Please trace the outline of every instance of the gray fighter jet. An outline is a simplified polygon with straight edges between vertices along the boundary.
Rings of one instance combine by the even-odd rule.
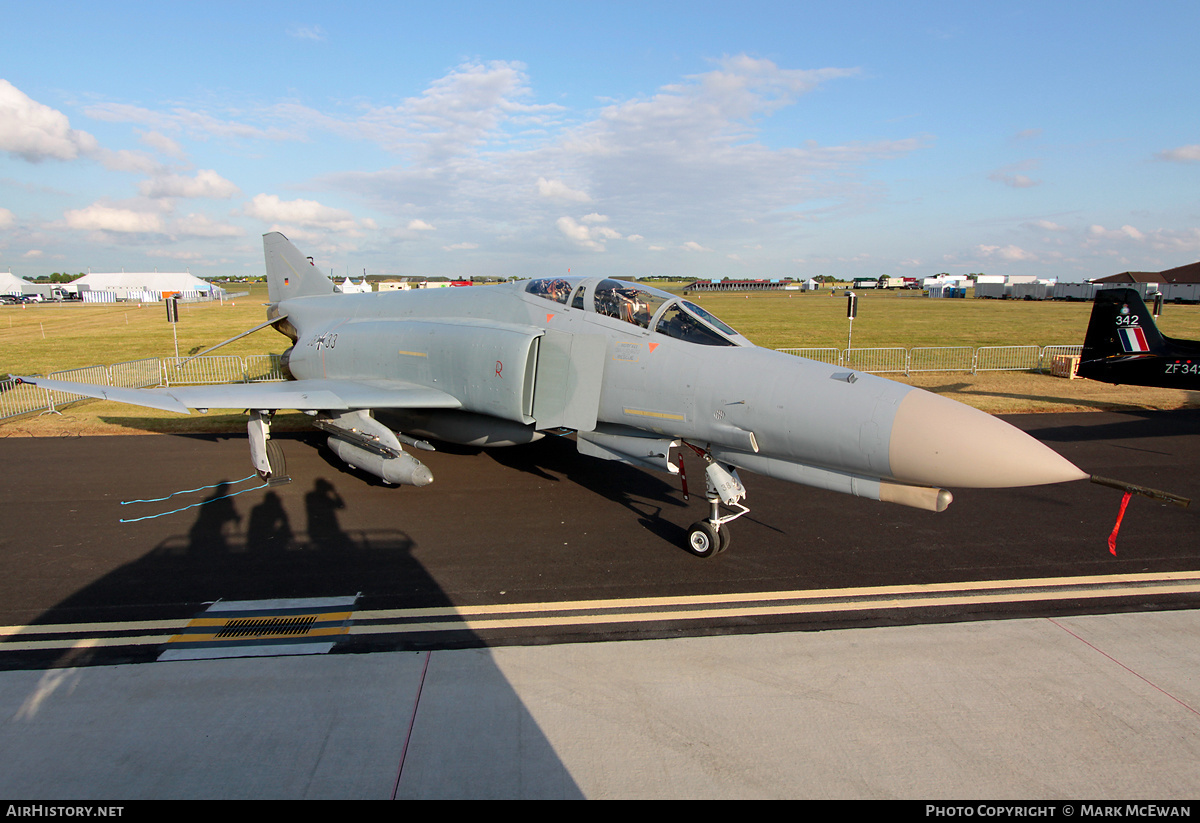
[[[629,282],[600,278],[542,278],[502,285],[354,295],[335,294],[333,284],[279,232],[263,236],[270,298],[267,321],[256,329],[272,326],[295,342],[283,356],[289,382],[133,390],[32,378],[26,382],[68,392],[185,413],[191,408],[249,408],[249,443],[253,465],[265,479],[282,474],[282,454],[269,434],[271,416],[280,409],[304,410],[329,437],[329,447],[344,462],[393,484],[428,485],[433,474],[404,448],[431,449],[430,440],[485,447],[519,445],[553,433],[574,432],[581,454],[679,474],[679,450],[687,447],[703,458],[709,515],[690,528],[686,548],[704,558],[729,547],[729,522],[748,511],[738,470],[932,511],[943,511],[953,499],[946,487],[1013,487],[1086,479],[1088,475],[1043,444],[1003,421],[954,401],[879,377],[760,348],[694,302]]]

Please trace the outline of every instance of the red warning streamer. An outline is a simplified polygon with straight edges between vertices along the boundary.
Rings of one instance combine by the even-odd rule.
[[[1131,496],[1131,492],[1126,491],[1123,496],[1119,509],[1115,525],[1108,539],[1109,550],[1112,555],[1116,556],[1116,540],[1125,511]]]

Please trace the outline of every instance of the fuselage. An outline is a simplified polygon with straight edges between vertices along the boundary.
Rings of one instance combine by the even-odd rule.
[[[683,439],[713,450],[731,465],[841,491],[847,483],[888,479],[910,484],[977,486],[1023,485],[1028,476],[1053,476],[1028,483],[1075,479],[1079,471],[1039,443],[987,414],[893,381],[757,347],[689,300],[613,279],[556,278],[490,286],[368,294],[299,297],[279,303],[297,337],[287,362],[295,378],[391,379],[441,389],[463,400],[462,411],[537,430],[561,426],[579,431],[645,432]],[[1013,442],[1008,454],[996,453],[996,434]],[[824,471],[835,473],[832,483],[821,480]],[[1037,467],[1049,461],[1049,475]]]

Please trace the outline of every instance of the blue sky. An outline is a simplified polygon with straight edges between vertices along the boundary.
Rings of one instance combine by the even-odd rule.
[[[734,277],[964,273],[1031,274],[1074,281],[1129,270],[1155,271],[1200,260],[1199,4],[1192,2],[824,3],[706,2],[178,3],[31,3],[2,1],[5,41],[0,53],[0,269],[30,277],[55,271],[182,270],[206,276],[262,273],[261,234],[278,229],[334,274],[513,275],[578,274]]]

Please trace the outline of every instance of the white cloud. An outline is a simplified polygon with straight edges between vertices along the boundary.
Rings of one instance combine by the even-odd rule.
[[[980,245],[975,248],[982,258],[994,258],[1011,262],[1018,262],[1033,261],[1037,259],[1036,255],[1012,244],[1002,247],[994,245]]]
[[[325,32],[321,26],[317,25],[306,26],[302,25],[292,25],[287,30],[288,36],[298,39],[315,41],[320,42],[326,40],[327,36]]]
[[[1135,227],[1129,225],[1125,225],[1118,229],[1110,230],[1098,225],[1091,225],[1088,230],[1089,235],[1095,239],[1127,239],[1137,241],[1141,241],[1145,239],[1145,234]]]
[[[1029,188],[1038,185],[1040,181],[1034,180],[1028,176],[1019,174],[1011,175],[991,174],[988,178],[996,182],[1000,182],[1012,188]]]
[[[859,170],[868,163],[914,151],[926,143],[918,138],[828,146],[811,143],[774,148],[755,141],[760,122],[821,84],[858,73],[856,69],[787,70],[767,60],[733,57],[722,60],[714,71],[689,77],[652,95],[610,105],[582,124],[559,126],[560,107],[529,105],[530,91],[523,67],[515,63],[464,64],[396,107],[371,109],[358,119],[330,118],[314,112],[305,119],[403,155],[406,161],[378,172],[328,174],[319,182],[369,199],[375,208],[402,214],[419,207],[445,232],[458,223],[473,231],[481,222],[503,227],[506,243],[560,218],[549,211],[561,203],[596,203],[621,223],[639,226],[641,234],[676,247],[694,233],[709,236],[737,225],[756,225],[756,232],[786,230],[809,201],[819,200],[824,213],[878,199],[883,193],[863,182]],[[581,244],[605,240],[563,223],[558,230]],[[530,120],[539,126],[536,140],[523,136]],[[570,170],[569,176],[544,173],[547,168]]]
[[[538,123],[562,110],[560,106],[523,102],[532,95],[522,63],[493,61],[486,63],[464,63],[432,83],[418,96],[405,99],[400,105],[372,107],[352,121],[305,113],[305,120],[354,138],[372,140],[388,150],[408,155],[416,165],[428,168],[436,164],[449,164],[447,171],[456,171],[454,161],[492,142],[508,140],[507,128]]]
[[[989,174],[988,179],[1015,188],[1029,188],[1040,184],[1039,180],[1035,180],[1022,172],[1038,169],[1040,162],[1032,159],[1009,165]]]
[[[111,151],[106,149],[99,149],[95,154],[105,167],[114,171],[127,172],[141,174],[156,174],[161,173],[162,167],[156,160],[145,152],[126,150]]]
[[[28,249],[22,256],[23,258],[28,259],[41,259],[44,255],[44,251],[37,249]]]
[[[242,236],[244,232],[239,228],[231,224],[217,222],[202,214],[190,214],[185,217],[174,221],[171,227],[172,233],[192,237],[206,237],[210,238]]]
[[[461,242],[456,244],[448,245],[442,247],[445,251],[468,250],[478,249],[478,244],[473,242]]]
[[[110,232],[126,234],[135,233],[156,233],[162,231],[163,225],[159,215],[130,209],[94,204],[83,209],[66,211],[64,215],[67,225],[72,229]]]
[[[1200,162],[1200,144],[1193,144],[1159,152],[1155,155],[1157,159],[1172,162]]]
[[[1109,249],[1118,252],[1125,248],[1133,248],[1143,255],[1146,249],[1167,253],[1171,255],[1195,255],[1200,253],[1200,228],[1172,229],[1159,228],[1143,230],[1131,225],[1125,225],[1117,229],[1109,229],[1097,224],[1088,226],[1086,244],[1093,249]],[[1154,270],[1157,264],[1144,263],[1140,265],[1146,270]]]
[[[1039,230],[1057,232],[1063,232],[1067,231],[1066,227],[1048,220],[1041,219],[1030,221],[1024,224],[1026,227]]]
[[[53,108],[34,101],[6,80],[0,79],[0,150],[13,154],[29,162],[36,163],[47,159],[70,160],[95,152],[99,146],[96,139],[86,132],[72,129],[66,116]]]
[[[117,103],[96,103],[84,109],[87,116],[108,122],[130,122],[145,126],[156,132],[184,133],[201,140],[212,138],[228,140],[244,139],[277,141],[304,139],[308,113],[302,111],[298,117],[293,106],[281,105],[264,107],[256,112],[255,117],[285,120],[285,125],[264,128],[240,120],[218,117],[207,112],[177,106],[168,111],[157,111],[143,107]]]
[[[591,242],[589,229],[585,226],[579,224],[572,218],[568,216],[562,216],[556,222],[556,226],[562,234],[579,244],[594,248],[597,244]]]
[[[222,177],[215,170],[199,170],[195,177],[190,178],[178,175],[166,175],[155,177],[140,184],[139,190],[143,196],[154,198],[169,198],[173,197],[190,198],[228,199],[241,194],[240,189],[236,185]]]
[[[141,142],[162,154],[181,160],[185,158],[186,154],[176,141],[156,131],[150,131],[142,135]]]
[[[183,251],[159,249],[157,250],[148,250],[147,254],[151,256],[159,257],[188,262],[193,262],[205,259],[205,254],[195,251]]]
[[[924,136],[826,145],[804,140],[802,97],[814,89],[860,73],[852,68],[792,70],[761,59],[735,55],[715,62],[712,69],[590,112],[568,112],[558,105],[538,105],[523,64],[500,61],[463,63],[394,105],[355,101],[321,111],[307,101],[211,106],[187,103],[153,107],[115,103],[94,103],[85,112],[106,121],[133,124],[145,153],[129,152],[111,160],[146,175],[136,191],[165,209],[171,199],[237,197],[245,203],[233,214],[280,230],[299,243],[304,232],[314,239],[309,254],[360,235],[375,223],[315,199],[312,192],[336,190],[338,205],[365,201],[370,210],[388,215],[386,232],[366,251],[384,253],[388,243],[411,243],[437,229],[438,239],[464,237],[509,248],[531,248],[561,234],[562,245],[635,256],[652,244],[679,262],[689,251],[761,246],[778,261],[794,255],[776,252],[794,241],[798,224],[869,210],[888,195],[883,184],[871,182],[867,165],[916,151],[931,142]],[[204,140],[309,140],[325,152],[316,169],[335,155],[321,131],[344,140],[368,141],[399,156],[394,165],[374,171],[321,174],[301,200],[263,193],[247,199],[221,172],[238,179],[221,160],[201,161],[207,171],[160,162],[188,161],[179,143],[188,137],[188,154]],[[162,218],[171,233],[230,231],[219,223],[203,224],[188,217],[175,222]],[[719,271],[719,256],[692,255],[688,265]],[[151,210],[154,204],[133,201],[123,205],[131,212]],[[262,147],[237,147],[241,157]],[[625,236],[622,227],[637,227],[638,234]],[[638,245],[614,244],[624,237]]]
[[[13,212],[6,208],[0,207],[0,229],[7,229],[14,225],[15,219]]]
[[[620,233],[604,225],[598,225],[607,221],[607,217],[597,214],[591,214],[582,218],[583,224],[568,216],[560,217],[556,222],[556,226],[562,234],[580,246],[590,250],[600,252],[605,250],[605,241],[610,240],[621,239]]]
[[[360,225],[349,212],[322,205],[316,201],[300,199],[285,202],[275,195],[259,194],[243,206],[242,210],[245,215],[270,223],[281,223],[348,233],[357,233]],[[363,221],[362,225],[372,229],[375,225],[370,221]]]
[[[541,176],[536,184],[540,196],[556,200],[579,202],[589,202],[592,198],[585,192],[576,190],[571,188],[559,180],[548,180]]]

